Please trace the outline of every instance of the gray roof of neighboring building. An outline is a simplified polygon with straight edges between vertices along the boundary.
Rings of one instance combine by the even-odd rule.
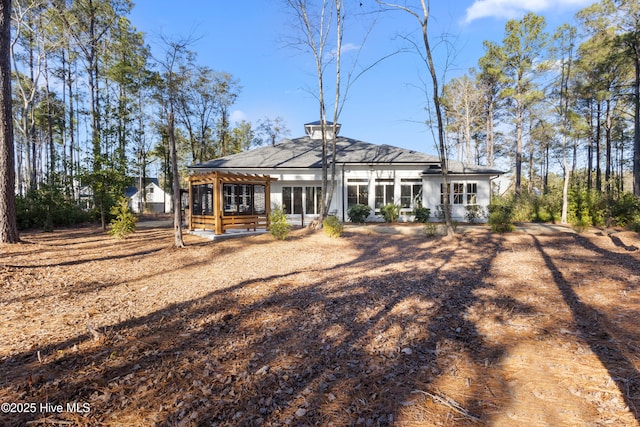
[[[285,140],[273,146],[266,146],[190,166],[191,170],[206,169],[306,169],[322,167],[321,156],[322,145],[320,140],[312,139],[306,136],[290,140]],[[406,164],[421,165],[426,167],[424,173],[440,173],[439,164],[439,157],[384,144],[378,145],[344,137],[338,137],[336,143],[337,147],[336,156],[336,164]],[[482,174],[500,174],[504,172],[479,166],[469,165],[450,160],[449,167],[451,173]]]

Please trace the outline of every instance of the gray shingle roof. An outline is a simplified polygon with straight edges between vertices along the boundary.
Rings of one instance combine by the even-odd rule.
[[[290,140],[285,140],[274,146],[266,146],[190,166],[191,170],[211,169],[298,169],[321,168],[321,141],[312,139],[307,136]],[[337,145],[336,160],[338,164],[412,164],[426,167],[425,173],[439,173],[439,157],[384,144],[378,145],[344,137],[337,137]],[[450,173],[498,174],[503,172],[478,166],[466,165],[459,162],[449,161]]]

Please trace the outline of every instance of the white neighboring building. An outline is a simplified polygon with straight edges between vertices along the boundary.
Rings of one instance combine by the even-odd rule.
[[[382,220],[379,208],[389,203],[399,204],[401,208],[400,221],[411,221],[413,208],[418,204],[431,210],[431,218],[435,220],[436,209],[443,204],[443,181],[439,157],[389,145],[377,145],[341,136],[337,140],[336,165],[336,186],[329,212],[348,222],[347,208],[355,204],[366,204],[372,207],[370,221]],[[322,175],[320,122],[305,124],[306,136],[290,140],[286,139],[273,146],[267,146],[190,166],[191,173],[201,173],[213,171],[267,175],[278,179],[271,184],[271,207],[283,207],[291,222],[306,224],[319,216]],[[479,205],[485,208],[490,204],[492,191],[492,180],[504,173],[494,169],[449,160],[450,199],[453,220],[464,221],[467,205]]]
[[[148,212],[155,213],[166,213],[171,212],[171,196],[164,191],[158,184],[158,178],[147,178],[147,183],[144,188],[144,192],[139,190],[136,186],[128,187],[126,191],[126,195],[130,201],[130,208],[136,213]],[[136,178],[136,184],[138,184],[139,178]]]

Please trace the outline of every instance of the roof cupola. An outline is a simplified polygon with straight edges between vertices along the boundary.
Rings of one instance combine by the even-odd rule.
[[[318,140],[322,139],[322,121],[315,121],[304,125],[305,129],[305,133],[312,139],[316,139]],[[325,130],[327,139],[333,139],[333,122],[327,121]],[[335,127],[336,135],[339,133],[341,126],[338,122]]]

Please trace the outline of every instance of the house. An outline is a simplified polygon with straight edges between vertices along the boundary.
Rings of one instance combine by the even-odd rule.
[[[368,204],[372,209],[369,221],[381,220],[380,207],[392,203],[400,206],[400,221],[413,220],[412,211],[418,205],[431,209],[432,219],[443,202],[443,180],[439,158],[412,150],[386,145],[377,145],[338,135],[336,143],[336,184],[329,211],[344,221],[348,219],[348,208],[355,204]],[[305,136],[293,139],[286,139],[279,143],[189,166],[191,174],[210,173],[214,172],[252,174],[271,177],[273,181],[270,186],[270,201],[272,207],[283,207],[291,222],[305,225],[319,216],[321,204],[322,160],[321,122],[305,124]],[[467,205],[489,206],[492,190],[492,181],[503,172],[490,168],[466,164],[449,160],[449,192],[453,220],[464,221]]]
[[[129,204],[132,210],[136,213],[148,212],[157,213],[164,213],[171,212],[171,195],[166,193],[159,185],[157,178],[146,178],[143,191],[139,190],[142,186],[141,178],[134,178],[136,186],[127,187],[125,191],[125,195],[129,200]]]

